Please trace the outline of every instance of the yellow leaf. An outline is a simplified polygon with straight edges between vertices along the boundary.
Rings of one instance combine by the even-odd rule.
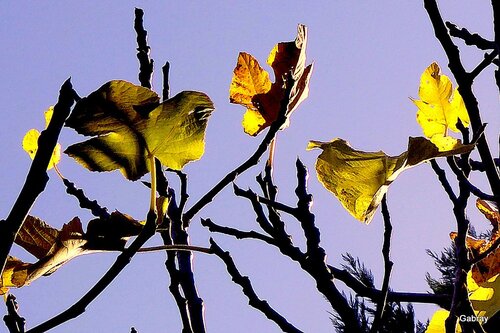
[[[449,315],[449,311],[442,309],[436,311],[431,319],[427,328],[425,332],[428,333],[445,333],[445,321],[448,317]],[[457,324],[455,333],[461,333],[462,331],[459,324],[458,326]]]
[[[500,222],[500,215],[498,207],[496,203],[497,202],[487,200],[477,199],[476,204],[476,206],[480,211],[491,223],[493,227],[494,231],[498,231]]]
[[[40,134],[39,130],[34,129],[30,129],[25,135],[22,143],[23,149],[27,152],[31,159],[34,158],[38,149],[38,141]],[[48,165],[47,170],[51,169],[60,162],[61,154],[61,146],[58,142],[55,147]]]
[[[460,144],[459,140],[448,136],[448,129],[458,132],[457,123],[459,119],[466,128],[469,124],[469,117],[463,101],[457,89],[453,91],[450,79],[445,75],[441,75],[439,66],[433,62],[423,73],[420,80],[419,94],[420,100],[411,99],[418,108],[417,115],[417,121],[423,129],[424,135],[430,139],[441,151],[449,150]]]
[[[468,271],[467,278],[468,290],[470,294],[469,297],[476,316],[486,318],[492,318],[500,309],[500,281],[499,274],[497,274],[486,281],[481,283],[476,283],[476,282],[472,275],[472,271]]]
[[[255,95],[267,93],[271,88],[271,82],[269,78],[269,74],[261,67],[256,59],[251,55],[247,53],[241,52],[238,57],[237,64],[234,70],[233,81],[232,79],[230,90],[230,102],[243,105],[253,110],[258,109],[254,104],[253,99]]]
[[[266,62],[273,68],[276,82],[271,83],[268,73],[263,70],[256,59],[247,53],[240,52],[230,87],[230,102],[242,105],[247,108],[242,125],[247,134],[254,136],[269,126],[277,119],[286,91],[284,77],[291,72],[294,82],[290,94],[286,115],[288,117],[308,95],[308,87],[310,76],[312,72],[312,65],[305,66],[306,57],[305,53],[307,40],[307,28],[303,25],[299,25],[296,41],[278,43],[272,50]],[[287,127],[288,121],[283,127]]]
[[[149,171],[148,157],[154,154],[166,167],[179,170],[190,161],[198,160],[204,154],[204,137],[208,119],[214,108],[213,104],[206,94],[193,91],[185,91],[160,104],[158,95],[149,89],[124,81],[117,80],[108,82],[87,97],[80,100],[65,124],[75,129],[81,134],[94,137],[86,141],[70,146],[65,152],[91,171],[110,171],[119,169],[128,180],[137,180]]]
[[[335,195],[347,211],[357,219],[368,224],[371,220],[389,186],[401,172],[430,159],[464,153],[473,149],[474,145],[458,145],[454,149],[443,152],[439,151],[437,147],[425,138],[409,138],[408,150],[397,156],[389,156],[382,152],[366,152],[353,149],[346,141],[338,138],[328,142],[309,141],[308,150],[318,148],[323,150],[316,162],[317,177],[324,187]]]

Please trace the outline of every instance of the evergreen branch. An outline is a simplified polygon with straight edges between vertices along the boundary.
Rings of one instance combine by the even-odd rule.
[[[476,33],[472,34],[465,28],[459,28],[454,24],[450,22],[446,22],[445,24],[448,29],[451,36],[459,38],[463,40],[465,44],[471,46],[475,46],[481,50],[492,50],[496,49],[495,43],[482,37]]]
[[[286,113],[287,111],[290,97],[290,93],[293,86],[293,80],[292,75],[288,75],[286,82],[286,87],[284,95],[287,98],[283,98],[277,118],[270,127],[266,135],[254,153],[245,161],[225,176],[189,209],[183,216],[183,225],[188,226],[193,217],[204,207],[212,201],[216,195],[237,178],[241,174],[258,163],[260,159],[267,150],[270,144],[287,119]]]
[[[138,51],[137,56],[140,66],[140,71],[138,77],[141,84],[144,87],[151,89],[151,80],[153,72],[153,67],[154,61],[149,57],[150,49],[147,43],[147,32],[143,26],[143,18],[144,14],[143,10],[139,8],[135,8],[135,13],[134,28],[137,34],[137,42],[138,46],[137,51]]]
[[[387,295],[387,302],[408,302],[428,304],[435,304],[445,308],[449,308],[451,296],[442,294],[420,293],[401,292],[389,291]],[[382,292],[379,290],[366,285],[356,278],[345,269],[342,269],[329,265],[329,268],[334,278],[343,282],[359,296],[369,298],[375,302],[382,297]]]
[[[131,260],[140,248],[155,234],[156,222],[157,217],[154,211],[149,211],[147,217],[146,223],[141,232],[129,247],[124,250],[117,258],[113,264],[98,282],[81,298],[67,309],[54,317],[39,325],[27,331],[26,333],[35,333],[44,332],[62,324],[67,321],[77,317],[85,312],[87,306],[99,296],[123,270],[131,261]]]
[[[71,108],[74,103],[76,93],[73,89],[69,78],[61,87],[58,101],[54,108],[53,116],[47,128],[41,132],[38,142],[39,146],[27,175],[25,182],[6,220],[0,220],[0,273],[3,273],[6,261],[14,240],[31,208],[38,197],[44,190],[49,178],[47,172],[47,168],[60,133],[66,119],[69,115]]]
[[[213,239],[210,239],[211,247],[213,253],[223,260],[226,266],[227,270],[233,281],[240,286],[247,297],[249,301],[249,305],[260,311],[269,319],[278,325],[283,332],[298,333],[302,332],[290,323],[281,315],[270,306],[267,301],[260,299],[255,292],[249,278],[241,275],[234,262],[229,252],[226,252],[221,249]]]
[[[66,192],[69,194],[74,196],[78,201],[81,208],[87,209],[91,211],[92,215],[99,218],[103,220],[107,220],[110,218],[110,214],[108,212],[106,207],[102,207],[98,204],[97,200],[92,200],[88,199],[83,190],[76,188],[75,184],[67,179],[63,177],[63,182],[66,187]]]
[[[390,259],[390,248],[392,229],[392,225],[390,219],[390,215],[387,206],[387,199],[385,193],[382,199],[382,212],[384,223],[384,237],[382,251],[383,256],[384,260],[384,275],[382,287],[381,292],[381,296],[377,302],[377,306],[372,326],[370,332],[376,333],[381,326],[382,319],[384,312],[385,307],[387,303],[387,298],[389,290],[389,284],[390,276],[392,271],[393,263]]]

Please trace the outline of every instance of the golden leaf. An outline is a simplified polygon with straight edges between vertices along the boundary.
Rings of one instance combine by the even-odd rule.
[[[286,115],[288,117],[308,95],[308,87],[310,76],[312,72],[312,65],[305,66],[306,58],[305,54],[307,39],[307,28],[303,25],[299,25],[296,41],[278,43],[272,50],[266,62],[273,68],[276,82],[271,83],[268,73],[262,69],[257,60],[249,54],[241,52],[238,57],[237,65],[234,70],[230,90],[230,102],[247,107],[242,124],[245,132],[250,135],[255,136],[270,125],[277,119],[286,91],[284,78],[291,73],[294,83],[290,93]],[[288,126],[288,121],[283,127]]]
[[[419,93],[420,100],[411,99],[418,108],[417,117],[417,121],[423,129],[424,135],[428,138],[442,151],[454,149],[461,141],[448,135],[448,129],[459,133],[457,126],[459,118],[465,128],[469,126],[469,117],[462,98],[457,89],[452,90],[452,84],[449,78],[445,75],[440,74],[440,69],[437,63],[432,63],[423,73],[420,80]]]
[[[409,138],[408,150],[397,156],[388,156],[383,151],[373,152],[366,152],[353,149],[345,140],[337,138],[329,142],[310,141],[307,150],[318,148],[323,150],[316,162],[317,177],[324,187],[335,195],[347,211],[357,219],[368,224],[371,220],[389,186],[402,171],[433,158],[464,153],[473,149],[474,145],[458,145],[452,150],[441,152],[435,145],[425,138]]]

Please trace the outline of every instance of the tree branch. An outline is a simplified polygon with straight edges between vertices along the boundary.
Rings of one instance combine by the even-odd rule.
[[[66,119],[68,117],[76,95],[72,87],[69,78],[61,87],[58,101],[54,108],[53,116],[47,128],[41,134],[38,141],[38,149],[34,158],[22,189],[8,216],[5,220],[0,221],[0,272],[3,272],[7,258],[15,238],[21,227],[32,206],[38,197],[44,190],[49,178],[47,174],[47,168],[60,133]]]
[[[271,245],[277,246],[277,242],[273,238],[255,231],[244,231],[237,229],[223,226],[216,224],[210,219],[201,219],[202,226],[206,227],[212,232],[220,233],[232,236],[238,239],[255,239],[263,241]]]
[[[302,332],[290,323],[281,315],[270,306],[267,301],[260,299],[255,292],[249,278],[241,275],[236,266],[229,252],[225,252],[219,247],[215,241],[211,238],[210,240],[211,248],[215,255],[222,259],[226,266],[227,270],[231,277],[233,282],[237,284],[242,288],[243,292],[247,297],[249,301],[249,305],[260,311],[269,319],[278,325],[283,332],[298,333]]]
[[[25,333],[25,322],[26,324],[25,318],[21,317],[18,312],[19,307],[16,301],[16,297],[12,294],[7,295],[6,305],[8,314],[4,316],[3,320],[9,330],[9,333]]]
[[[424,5],[433,26],[436,38],[439,40],[449,60],[449,67],[453,74],[457,82],[459,91],[468,112],[472,128],[476,133],[483,125],[478,106],[477,100],[472,90],[472,77],[465,70],[461,62],[459,50],[457,46],[453,43],[439,11],[436,0],[424,0]],[[490,151],[485,136],[481,136],[478,141],[477,145],[479,154],[484,164],[487,177],[494,196],[497,202],[500,203],[500,177],[496,168]],[[498,2],[492,1],[496,23],[495,28],[496,32],[500,31],[499,25],[500,15]],[[500,81],[500,74],[497,74],[497,85]],[[499,34],[495,38],[498,47]],[[495,8],[497,8],[497,14],[495,17]]]
[[[381,325],[382,320],[387,300],[389,289],[389,283],[393,265],[393,263],[390,259],[390,244],[391,240],[392,228],[389,212],[387,207],[387,203],[386,194],[383,195],[382,202],[382,213],[384,221],[384,239],[383,243],[382,252],[384,260],[384,272],[385,270],[381,292],[381,296],[377,302],[377,306],[372,325],[370,332],[374,333],[378,332]]]
[[[448,29],[451,36],[459,38],[463,40],[466,45],[475,46],[481,50],[492,50],[496,49],[495,43],[493,41],[487,40],[476,33],[472,34],[465,28],[459,28],[454,24],[450,22],[446,22],[445,24]]]
[[[147,43],[147,32],[143,26],[143,18],[144,14],[143,10],[139,8],[135,8],[135,13],[134,28],[137,34],[137,42],[138,46],[137,51],[138,51],[137,56],[140,66],[140,71],[138,76],[140,82],[143,87],[152,88],[151,81],[153,71],[153,65],[154,61],[149,57],[150,49]]]
[[[75,303],[67,309],[54,317],[43,323],[27,331],[27,333],[33,333],[44,332],[53,328],[80,315],[85,312],[87,306],[101,294],[121,272],[130,262],[133,257],[142,246],[155,234],[156,222],[157,217],[154,211],[149,211],[147,217],[146,224],[141,232],[129,247],[124,250],[117,258],[113,264],[103,276],[86,294]]]
[[[270,127],[266,135],[256,150],[247,160],[230,172],[224,177],[186,212],[183,217],[183,222],[184,226],[187,226],[195,215],[204,207],[212,201],[216,195],[237,178],[239,175],[258,163],[263,154],[266,152],[270,144],[280,129],[285,123],[287,119],[286,113],[288,108],[290,93],[293,86],[293,80],[290,74],[286,82],[286,88],[284,96],[287,96],[282,101],[277,118]]]
[[[87,209],[91,211],[92,215],[99,218],[103,220],[107,220],[111,217],[106,207],[102,207],[98,204],[97,200],[92,200],[88,199],[83,190],[76,188],[75,184],[63,177],[63,182],[66,187],[66,192],[71,195],[75,197],[78,201],[81,208]]]

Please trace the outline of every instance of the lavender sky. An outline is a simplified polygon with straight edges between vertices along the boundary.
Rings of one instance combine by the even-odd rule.
[[[265,59],[276,42],[294,40],[298,22],[309,27],[308,62],[315,61],[309,97],[292,116],[291,126],[278,136],[274,176],[281,201],[294,206],[295,161],[298,157],[310,168],[309,189],[314,196],[313,209],[330,265],[340,266],[342,253],[348,252],[361,258],[374,273],[377,287],[382,284],[383,264],[381,252],[383,225],[379,212],[369,226],[354,220],[316,179],[314,163],[319,151],[305,151],[308,140],[328,141],[336,137],[346,138],[355,148],[367,151],[381,150],[395,156],[405,150],[409,136],[422,136],[421,129],[415,120],[416,109],[408,97],[418,97],[419,74],[435,60],[449,76],[445,55],[434,35],[421,1],[381,1],[75,1],[1,1],[0,6],[2,51],[0,55],[2,116],[1,144],[0,218],[6,217],[23,183],[31,161],[20,145],[26,130],[44,127],[43,111],[56,102],[60,86],[69,76],[78,94],[85,96],[111,79],[123,79],[138,84],[135,33],[133,29],[134,6],[145,10],[145,23],[156,68],[153,89],[161,93],[161,66],[168,60],[171,64],[170,84],[172,94],[185,90],[205,91],[217,105],[208,125],[205,157],[184,169],[189,177],[189,207],[229,171],[246,159],[256,148],[262,137],[252,138],[242,132],[241,123],[244,109],[240,106],[229,104],[228,91],[238,52],[245,51],[255,56],[268,71]],[[207,246],[209,237],[214,237],[224,249],[230,251],[241,272],[251,278],[257,293],[304,332],[333,332],[328,305],[316,289],[312,279],[275,249],[255,241],[240,241],[208,233],[199,223],[199,217],[211,218],[214,222],[247,230],[257,228],[253,211],[245,199],[235,198],[230,186],[194,219],[190,231],[192,245]],[[392,290],[424,292],[429,290],[425,282],[425,272],[438,275],[425,250],[439,251],[449,244],[449,232],[456,229],[450,203],[429,165],[421,165],[403,174],[389,189],[388,202],[393,224],[391,256],[394,264],[391,286]],[[165,254],[139,254],[109,288],[79,317],[52,332],[129,332],[132,325],[140,332],[180,332],[181,325],[176,306],[167,289],[169,282],[163,263]],[[116,252],[79,257],[48,277],[39,279],[28,287],[13,291],[30,328],[69,307],[94,284],[116,258]],[[222,262],[215,256],[196,254],[194,262],[197,286],[206,306],[206,323],[209,332],[280,332],[279,328],[249,306],[239,287],[232,283]],[[118,173],[91,173],[66,156],[59,165],[61,172],[104,206],[144,220],[148,207],[148,189],[140,183],[127,181]],[[30,213],[58,228],[78,215],[84,223],[93,217],[80,209],[75,199],[66,195],[64,186],[53,171],[50,182]],[[444,18],[492,40],[492,19],[489,2],[448,0],[439,2]],[[486,132],[494,153],[498,151],[498,95],[490,68],[479,78],[474,86],[487,127]],[[235,181],[241,187],[259,190],[254,178],[264,168],[262,163]],[[483,55],[457,41],[469,71],[481,60]],[[83,139],[70,129],[64,129],[59,142],[65,147]],[[298,244],[303,244],[300,227],[294,219],[287,219],[287,228]],[[416,306],[418,319],[427,320],[437,306]],[[480,231],[488,225],[471,206],[470,217]],[[20,248],[12,253],[27,261],[35,260]],[[480,174],[472,179],[477,185],[485,184]],[[160,245],[162,239],[155,237],[148,245]]]

